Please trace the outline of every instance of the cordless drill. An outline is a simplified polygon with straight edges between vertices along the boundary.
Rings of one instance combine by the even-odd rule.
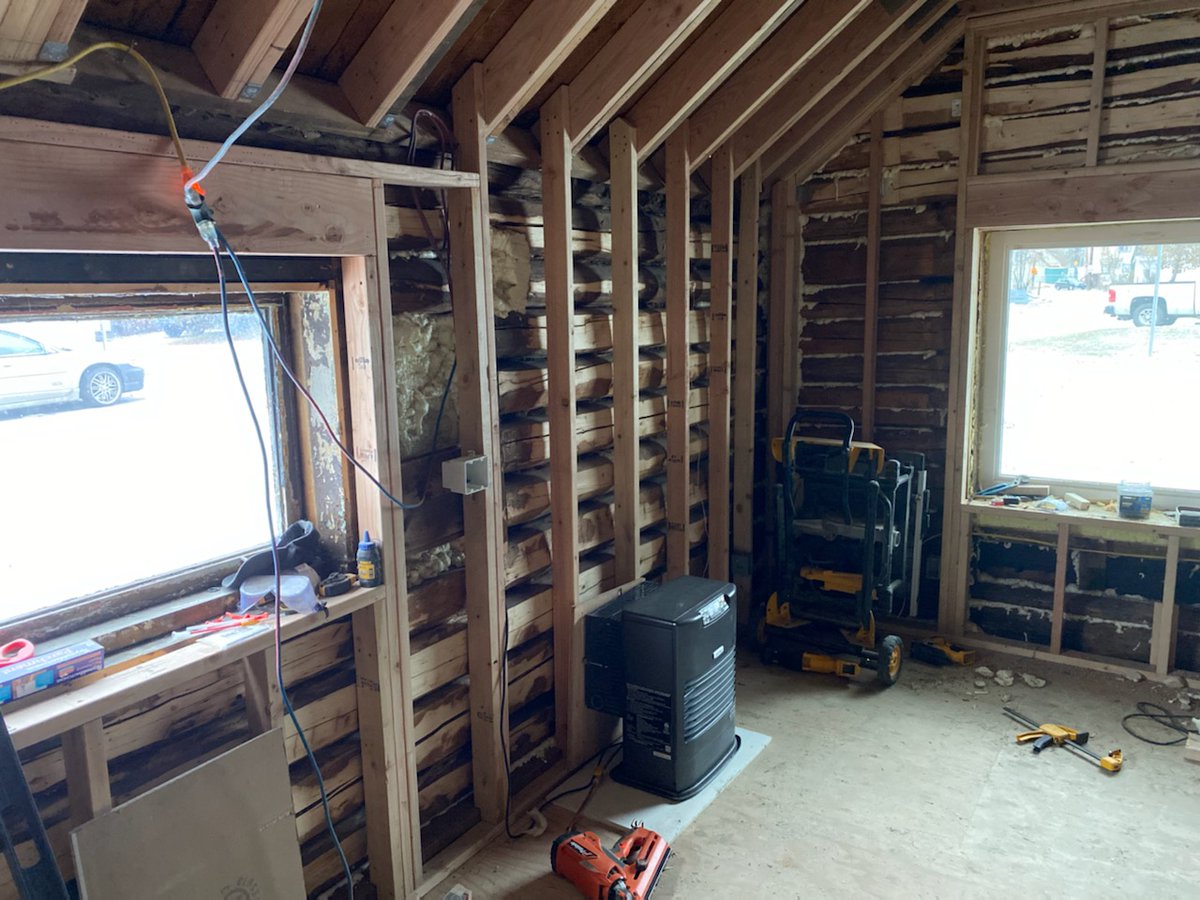
[[[615,843],[611,850],[604,847],[594,832],[571,830],[558,837],[551,847],[552,870],[574,884],[584,896],[596,900],[648,900],[664,868],[671,851],[669,846],[662,836],[635,822],[630,830]]]

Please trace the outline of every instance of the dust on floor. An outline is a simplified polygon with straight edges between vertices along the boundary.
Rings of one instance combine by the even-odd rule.
[[[1014,684],[1005,687],[966,668],[936,668],[908,661],[900,683],[890,689],[762,666],[754,658],[740,660],[737,685],[738,724],[774,738],[758,759],[723,791],[682,836],[654,898],[720,896],[751,898],[871,896],[1010,897],[1014,892],[1099,897],[1200,895],[1195,856],[1200,827],[1200,765],[1184,762],[1182,746],[1155,748],[1123,732],[1120,721],[1142,699],[1168,706],[1181,691],[1145,681],[1134,684],[1121,676],[987,654],[976,663],[1014,672]],[[472,887],[476,898],[576,897],[569,885],[548,873],[550,835],[496,843],[447,881]],[[1091,746],[1102,753],[1118,747],[1125,753],[1124,771],[1110,776],[1064,750],[1050,749],[1037,756],[1014,742],[1019,727],[1000,712],[1005,704],[1040,722],[1055,722],[1091,731]],[[1047,683],[1033,688],[1020,675],[1031,674]]]

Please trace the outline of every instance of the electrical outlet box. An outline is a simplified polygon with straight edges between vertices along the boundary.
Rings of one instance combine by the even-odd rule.
[[[962,110],[962,103],[961,99],[955,99],[951,101],[951,116],[954,118],[961,118]]]
[[[444,461],[442,465],[442,482],[445,489],[455,493],[466,495],[486,489],[490,484],[490,474],[488,456],[465,457]]]

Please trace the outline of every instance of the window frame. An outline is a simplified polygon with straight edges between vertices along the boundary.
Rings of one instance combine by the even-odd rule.
[[[998,483],[1008,477],[1000,472],[1000,456],[1004,399],[1004,368],[1007,352],[1009,268],[1012,251],[1026,249],[1168,243],[1200,243],[1200,219],[1183,220],[1041,226],[1023,228],[981,229],[980,248],[978,359],[978,381],[975,392],[974,439],[975,475],[979,488]],[[1116,494],[1116,483],[1069,480],[1032,474],[1037,483],[1050,485],[1054,493],[1073,492],[1085,495]],[[1170,507],[1180,503],[1195,504],[1200,497],[1200,492],[1154,487],[1155,507]]]
[[[216,559],[202,560],[181,569],[144,578],[131,584],[87,594],[0,623],[0,645],[18,637],[37,642],[67,643],[89,637],[98,639],[110,653],[218,615],[217,607],[229,607],[237,592],[218,587],[223,577],[236,571],[246,556],[268,548],[266,539],[261,544]],[[148,315],[181,311],[220,314],[219,298],[213,284],[136,286],[96,284],[62,285],[0,284],[0,297],[20,298],[20,305],[0,302],[0,331],[6,322],[71,316]],[[283,523],[276,523],[279,530],[299,518],[306,518],[307,488],[299,449],[302,445],[301,416],[296,393],[277,365],[271,365],[267,397],[277,417],[278,438],[273,449],[281,494]],[[337,303],[339,287],[329,283],[252,283],[257,301],[266,315],[273,336],[285,357],[293,364],[302,341],[300,317],[293,313],[299,293],[327,294],[331,306]],[[230,285],[230,294],[237,298],[242,287]]]

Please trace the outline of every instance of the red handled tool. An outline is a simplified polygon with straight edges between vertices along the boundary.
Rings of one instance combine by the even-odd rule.
[[[570,830],[554,840],[551,850],[552,870],[574,884],[586,897],[601,900],[647,900],[651,895],[670,855],[670,847],[662,836],[635,822],[632,828],[609,849],[604,847],[594,832]]]
[[[194,635],[211,633],[239,627],[245,627],[255,625],[266,621],[270,613],[268,612],[239,614],[229,612],[213,620],[188,628],[188,634]]]
[[[0,647],[0,667],[6,666],[25,661],[33,657],[35,653],[35,647],[33,643],[25,639],[16,639]]]

